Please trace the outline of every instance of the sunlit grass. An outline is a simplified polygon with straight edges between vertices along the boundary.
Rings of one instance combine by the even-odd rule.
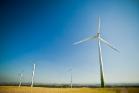
[[[69,88],[50,88],[36,87],[30,88],[32,87],[25,87],[9,86],[1,86],[0,89],[0,93],[139,93],[139,88],[71,88],[73,89]]]

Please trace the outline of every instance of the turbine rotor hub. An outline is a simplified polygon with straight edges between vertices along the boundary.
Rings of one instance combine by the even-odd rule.
[[[95,36],[100,37],[100,33],[96,33],[98,34]]]

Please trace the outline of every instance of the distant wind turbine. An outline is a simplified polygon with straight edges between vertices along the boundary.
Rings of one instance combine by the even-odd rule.
[[[68,69],[70,70],[66,71],[71,73],[70,76],[70,88],[72,88],[73,84],[71,83],[73,83],[72,79],[73,79],[72,73],[72,69]]]
[[[71,81],[70,85],[71,89],[73,84],[72,83],[72,69],[70,70],[71,74],[71,77],[70,80],[71,78],[70,83]]]
[[[95,36],[91,36],[80,41],[74,43],[73,45],[75,45],[91,40],[96,39],[98,43],[98,46],[99,58],[100,72],[101,88],[102,87],[104,87],[104,77],[103,64],[102,56],[101,47],[101,42],[105,43],[105,44],[114,50],[118,52],[120,51],[118,50],[112,46],[109,42],[102,38],[100,34],[100,25],[101,25],[100,21],[100,17],[98,17],[98,27],[97,32]]]
[[[23,73],[20,73],[19,76],[19,87],[21,87],[22,81]]]
[[[34,81],[34,77],[36,66],[36,64],[33,64],[33,65],[32,78],[31,87],[33,87]]]

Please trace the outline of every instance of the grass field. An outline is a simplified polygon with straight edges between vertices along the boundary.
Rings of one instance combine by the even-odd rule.
[[[24,87],[8,86],[0,86],[0,93],[139,93],[139,88],[71,88],[73,89],[67,88],[51,88],[35,87],[32,88],[28,87]]]

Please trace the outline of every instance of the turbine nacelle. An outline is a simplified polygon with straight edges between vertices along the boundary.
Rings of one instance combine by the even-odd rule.
[[[100,33],[97,33],[96,36],[97,38],[100,37]]]

